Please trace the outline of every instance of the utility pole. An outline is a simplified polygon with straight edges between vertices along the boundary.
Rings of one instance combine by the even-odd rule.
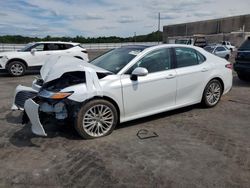
[[[160,11],[158,14],[158,45],[160,42]]]
[[[136,42],[136,32],[134,32],[134,42]]]

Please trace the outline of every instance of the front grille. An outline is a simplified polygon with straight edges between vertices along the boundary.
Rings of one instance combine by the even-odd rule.
[[[37,94],[36,92],[26,91],[21,91],[17,93],[15,99],[15,104],[19,107],[24,108],[24,104],[27,99],[35,97]]]

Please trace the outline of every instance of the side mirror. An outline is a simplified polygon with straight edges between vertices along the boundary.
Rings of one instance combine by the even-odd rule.
[[[140,76],[146,76],[148,74],[148,70],[146,68],[140,67],[138,67],[134,69],[131,75],[131,80],[136,81],[139,75]]]
[[[33,54],[37,51],[35,48],[32,48],[31,51],[32,55]]]

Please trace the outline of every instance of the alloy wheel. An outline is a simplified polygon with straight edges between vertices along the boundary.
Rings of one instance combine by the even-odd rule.
[[[88,134],[93,137],[98,137],[102,136],[108,132],[112,127],[114,120],[114,115],[110,107],[107,106],[102,104],[98,104],[98,105],[93,106],[89,109],[88,109],[84,115],[83,120],[83,128],[87,134]]]
[[[219,100],[221,95],[221,89],[220,85],[216,82],[212,82],[209,86],[207,91],[206,96],[207,101],[211,106],[216,104]]]

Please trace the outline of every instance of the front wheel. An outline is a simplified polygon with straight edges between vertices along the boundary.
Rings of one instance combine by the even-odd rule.
[[[75,128],[81,137],[85,138],[86,139],[97,138],[105,136],[111,133],[115,127],[118,121],[118,114],[116,109],[114,105],[110,102],[105,100],[99,99],[95,100],[93,100],[88,102],[82,106],[82,107],[78,112],[75,124]]]
[[[212,107],[216,106],[220,99],[222,94],[222,86],[220,82],[218,80],[214,79],[210,81],[207,85],[204,91],[203,96],[202,103],[207,107]]]
[[[24,65],[25,64],[19,61],[13,61],[9,63],[7,67],[7,69],[10,75],[15,76],[20,76],[24,75],[24,74],[26,70],[26,66]]]

